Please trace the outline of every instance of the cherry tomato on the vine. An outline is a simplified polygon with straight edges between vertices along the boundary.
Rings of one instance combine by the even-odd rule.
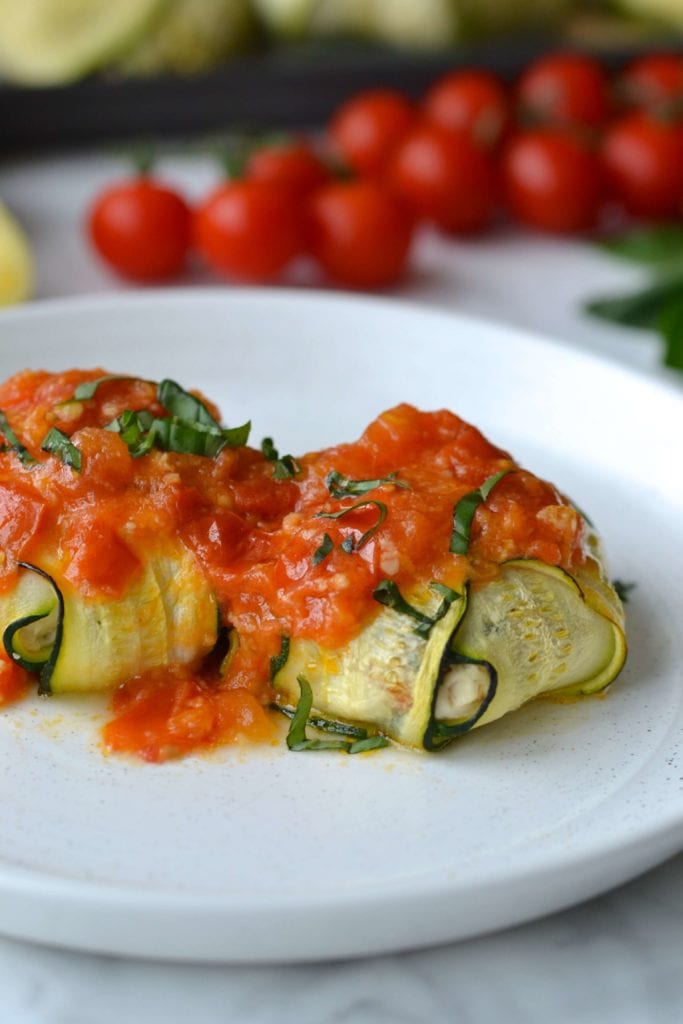
[[[386,177],[387,184],[417,215],[434,223],[444,231],[468,234],[482,230],[490,222],[496,205],[498,192],[496,167],[492,158],[466,134],[457,134],[437,125],[425,123],[413,129],[397,147],[388,165]]]
[[[602,148],[603,161],[611,187],[629,212],[635,215],[659,219],[683,213],[683,125],[660,120],[639,111],[622,118],[610,125],[605,135]]]
[[[333,116],[329,128],[332,145],[338,156],[355,172],[362,175],[374,175],[380,172],[394,147],[416,119],[417,113],[415,105],[400,92],[389,89],[375,89],[358,93],[342,105]]]
[[[141,177],[106,188],[95,200],[88,215],[88,229],[93,245],[106,263],[123,276],[138,281],[153,281],[170,277],[181,271],[185,263],[191,236],[191,215],[188,205],[178,193],[146,176]]]
[[[259,181],[238,180],[226,183],[213,192],[197,210],[195,221],[195,239],[198,249],[208,265],[215,270],[246,281],[275,279],[304,248],[303,216],[299,204],[293,202],[290,191],[279,186]]]
[[[505,87],[495,75],[482,70],[464,70],[449,73],[438,79],[426,94],[423,105],[426,118],[431,122],[452,130],[468,134],[474,141],[489,148],[495,147],[500,141],[510,122],[510,103]]]
[[[309,202],[309,250],[328,275],[338,282],[361,288],[383,287],[396,282],[405,270],[413,234],[413,219],[400,202],[374,180],[334,181],[316,192]]]
[[[511,140],[504,155],[503,170],[506,199],[513,214],[521,222],[543,230],[563,233],[585,230],[595,225],[605,193],[603,174],[599,158],[580,141],[571,135],[559,129],[539,129],[521,134]]]
[[[676,114],[683,118],[683,56],[679,54],[663,53],[643,56],[637,59],[628,66],[622,75],[619,82],[621,95],[631,106],[656,113],[660,111]]]
[[[245,164],[244,174],[247,179],[266,182],[279,185],[289,190],[295,199],[303,198],[328,181],[331,177],[329,169],[310,147],[301,140],[287,143],[266,145],[255,150],[249,156]]]
[[[599,63],[591,57],[577,53],[558,53],[543,57],[531,64],[522,75],[517,85],[517,99],[522,120],[532,124],[596,128],[602,125],[610,115],[612,106],[607,75]]]

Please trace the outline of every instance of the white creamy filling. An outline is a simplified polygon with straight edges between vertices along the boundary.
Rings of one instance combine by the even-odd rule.
[[[489,674],[486,666],[471,664],[459,664],[453,666],[446,672],[436,698],[435,711],[435,719],[445,721],[470,718],[477,710],[486,696],[489,686]]]

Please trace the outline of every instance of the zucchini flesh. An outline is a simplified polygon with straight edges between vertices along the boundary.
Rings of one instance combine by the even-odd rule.
[[[22,563],[23,571],[14,590],[0,600],[0,626],[8,655],[30,670],[40,672],[40,693],[67,693],[109,689],[152,668],[199,661],[215,646],[220,628],[216,601],[192,554],[180,544],[170,544],[152,554],[123,597],[89,599],[37,566]]]
[[[279,706],[289,714],[296,703],[299,674],[309,681],[313,695],[313,714],[325,722],[351,723],[383,734],[406,746],[435,751],[472,729],[496,720],[542,694],[575,695],[594,693],[608,685],[622,667],[626,654],[621,603],[596,565],[579,571],[574,578],[564,570],[532,560],[515,560],[501,566],[499,576],[459,597],[425,640],[416,634],[411,619],[391,609],[382,610],[356,638],[340,651],[324,650],[312,641],[292,638],[288,660],[274,678]],[[424,592],[409,599],[420,610],[433,614],[433,607],[424,604]]]
[[[574,695],[594,693],[608,685],[622,666],[625,656],[625,646],[622,627],[592,605],[576,579],[562,569],[533,561],[517,560],[504,565],[496,579],[472,591],[467,615],[454,640],[453,651],[469,658],[486,660],[496,668],[498,684],[495,696],[473,727],[488,724],[541,694]]]

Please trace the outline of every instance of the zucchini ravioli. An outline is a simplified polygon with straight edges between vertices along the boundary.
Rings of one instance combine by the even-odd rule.
[[[22,372],[0,387],[0,628],[4,650],[0,666],[0,695],[9,700],[36,679],[41,694],[111,690],[114,716],[104,729],[105,747],[155,761],[234,740],[275,738],[273,707],[291,718],[287,741],[291,750],[340,749],[352,754],[394,741],[413,749],[436,750],[542,694],[573,696],[601,691],[616,677],[626,656],[622,605],[606,574],[597,536],[585,517],[554,486],[539,479],[451,412],[425,413],[403,404],[380,415],[356,442],[297,457],[278,453],[272,438],[248,447],[249,423],[225,428],[212,404],[169,380],[154,382],[96,371]]]

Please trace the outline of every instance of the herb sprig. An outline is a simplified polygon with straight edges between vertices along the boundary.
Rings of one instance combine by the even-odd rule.
[[[343,475],[338,470],[332,470],[327,476],[325,481],[331,496],[338,499],[362,495],[383,485],[390,484],[402,489],[410,489],[410,484],[405,481],[397,479],[399,471],[393,472],[382,478],[368,479],[352,479]]]
[[[1,451],[14,451],[20,461],[25,467],[30,468],[38,462],[20,441],[9,424],[6,414],[0,409],[0,434],[4,439],[6,443],[0,447]]]
[[[657,227],[638,228],[601,241],[601,248],[612,255],[644,266],[654,273],[652,282],[644,288],[627,294],[597,298],[587,303],[584,308],[587,313],[608,322],[637,329],[656,330],[664,339],[663,363],[670,368],[683,371],[683,227],[679,225],[664,225]]]
[[[283,480],[294,477],[301,472],[301,467],[291,454],[280,456],[278,450],[275,446],[271,437],[266,437],[262,440],[261,447],[261,452],[267,460],[273,463],[273,477],[277,480]]]
[[[464,555],[468,553],[471,532],[474,516],[478,507],[486,500],[496,484],[513,470],[502,470],[486,479],[480,488],[467,493],[456,503],[453,512],[453,526],[449,549],[454,554]]]
[[[378,516],[376,522],[363,533],[357,540],[352,536],[348,536],[341,544],[341,548],[348,554],[356,552],[362,548],[372,537],[386,519],[388,509],[385,503],[374,499],[368,499],[342,509],[336,512],[324,512],[316,513],[315,518],[323,518],[333,520],[338,520],[353,512],[362,508],[374,506],[378,509]]]

